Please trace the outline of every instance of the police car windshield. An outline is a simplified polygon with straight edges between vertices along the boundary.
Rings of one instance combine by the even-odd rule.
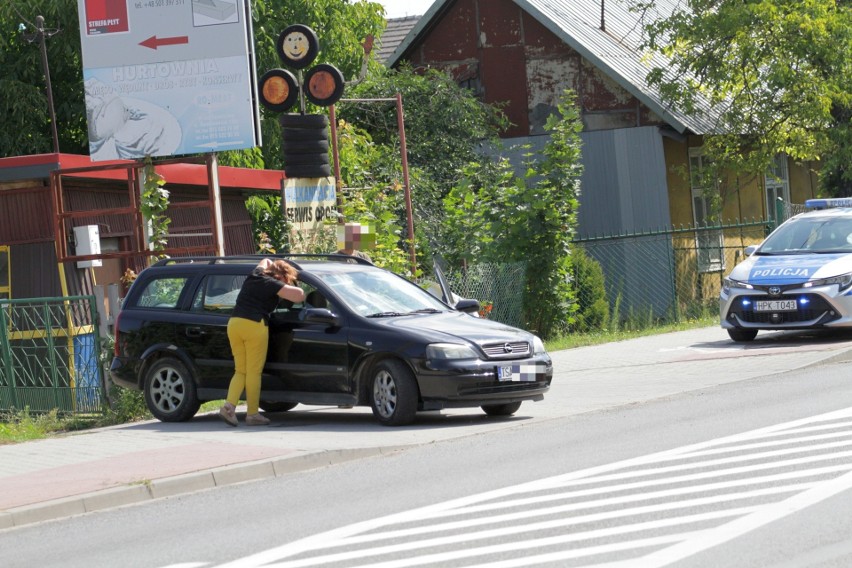
[[[758,254],[770,255],[787,254],[840,253],[852,253],[852,215],[829,215],[817,213],[800,215],[791,219],[777,228],[764,242],[758,249]]]

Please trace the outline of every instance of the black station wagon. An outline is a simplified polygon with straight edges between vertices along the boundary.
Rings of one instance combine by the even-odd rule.
[[[406,279],[363,260],[341,255],[277,256],[288,261],[300,272],[299,283],[307,295],[303,304],[282,300],[270,319],[270,343],[262,383],[260,407],[269,412],[288,411],[297,405],[370,406],[376,419],[387,426],[413,423],[417,411],[479,406],[490,416],[514,415],[523,401],[540,401],[552,382],[553,364],[540,339],[529,332],[471,315],[479,306],[475,300],[458,300],[453,307]],[[160,421],[184,421],[194,417],[202,402],[225,399],[234,367],[226,327],[242,282],[260,260],[259,256],[166,259],[142,271],[129,289],[115,325],[115,355],[110,368],[111,380],[122,386],[143,391],[148,408]],[[441,278],[444,298],[454,298]]]

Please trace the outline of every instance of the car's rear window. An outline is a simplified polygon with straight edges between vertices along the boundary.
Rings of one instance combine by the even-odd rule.
[[[225,315],[230,315],[235,305],[237,297],[247,275],[210,275],[205,278],[193,299],[192,310]]]
[[[188,279],[187,277],[173,277],[171,278],[160,278],[149,281],[141,293],[137,302],[137,306],[141,307],[164,308],[176,309],[182,291]]]

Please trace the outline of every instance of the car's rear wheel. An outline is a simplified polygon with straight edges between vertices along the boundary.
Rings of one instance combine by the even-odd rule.
[[[758,331],[753,329],[732,328],[727,330],[729,336],[733,341],[738,342],[749,342],[755,339],[757,335]]]
[[[520,402],[511,403],[488,405],[484,405],[480,408],[489,416],[511,416],[519,409],[522,403]]]
[[[381,424],[392,426],[406,425],[413,422],[417,411],[418,393],[416,381],[412,373],[402,362],[394,360],[385,360],[380,362],[373,368],[371,382],[369,387],[371,408],[374,415]]]
[[[292,409],[298,405],[298,403],[284,402],[260,401],[259,405],[262,410],[269,412],[284,412],[288,411]]]
[[[194,381],[186,366],[180,360],[170,357],[166,357],[155,362],[147,372],[144,384],[144,395],[147,407],[156,418],[165,422],[176,422],[189,420],[196,414],[200,406]]]

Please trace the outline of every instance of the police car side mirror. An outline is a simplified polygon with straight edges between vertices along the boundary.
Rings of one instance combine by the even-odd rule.
[[[756,251],[757,247],[756,245],[750,245],[745,248],[745,256],[750,256]]]

